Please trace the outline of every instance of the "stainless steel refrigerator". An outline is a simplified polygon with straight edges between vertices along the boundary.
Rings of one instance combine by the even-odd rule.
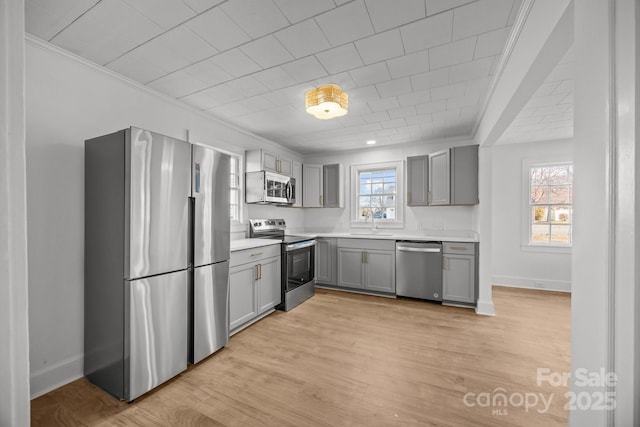
[[[217,338],[228,333],[228,321],[223,326],[218,319],[226,315],[229,283],[224,281],[224,241],[226,237],[226,260],[229,253],[228,162],[220,161],[220,166],[227,177],[203,185],[202,162],[193,161],[197,152],[214,150],[196,148],[187,142],[138,128],[132,127],[118,132],[85,141],[85,349],[84,372],[89,380],[120,399],[131,401],[186,369],[192,344],[203,340],[195,335],[202,332],[209,341],[227,342]],[[217,212],[205,207],[199,209],[198,194],[192,195],[199,169],[199,193],[219,188],[219,204],[227,206],[225,215],[216,216]],[[199,246],[202,253],[205,246],[196,244],[195,229],[222,238],[222,247],[211,247],[208,265],[194,262]],[[205,180],[211,180],[219,176],[215,173],[207,173]],[[205,326],[199,324],[199,319],[210,323]],[[192,315],[203,311],[207,313],[199,317]],[[209,269],[199,271],[201,266]],[[207,287],[223,289],[218,291]]]

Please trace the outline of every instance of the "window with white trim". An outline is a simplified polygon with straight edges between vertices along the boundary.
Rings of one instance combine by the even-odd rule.
[[[529,245],[538,246],[559,246],[570,247],[572,243],[572,228],[573,210],[572,206],[573,180],[573,166],[571,162],[561,163],[537,164],[528,166],[528,226]]]
[[[379,225],[402,226],[403,222],[403,213],[402,186],[403,176],[402,161],[371,164],[352,165],[352,222],[358,224],[370,223]]]
[[[231,155],[230,160],[230,217],[231,223],[239,223],[243,220],[241,216],[242,210],[242,189],[240,163],[240,156]]]

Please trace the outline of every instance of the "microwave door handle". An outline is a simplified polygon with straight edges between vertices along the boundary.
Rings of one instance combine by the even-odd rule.
[[[291,185],[289,181],[287,181],[286,186],[286,198],[288,202],[291,200]]]

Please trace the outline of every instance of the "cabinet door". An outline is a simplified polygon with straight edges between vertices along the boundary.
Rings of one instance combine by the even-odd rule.
[[[469,146],[455,147],[451,149],[451,204],[460,205],[471,205],[479,203],[478,194],[478,144]]]
[[[429,155],[428,175],[429,199],[429,205],[450,205],[450,153],[448,149],[443,151],[437,152]]]
[[[292,207],[303,207],[303,187],[302,164],[294,161],[292,163],[292,171],[291,175],[295,180],[295,192],[296,190],[295,198],[295,202]]]
[[[382,292],[395,293],[395,252],[390,251],[372,250],[365,250],[365,267],[366,271],[365,284],[365,288],[369,290]]]
[[[280,257],[273,257],[275,258],[266,259],[260,262],[259,267],[259,280],[257,281],[258,307],[258,315],[273,308],[281,302],[281,266]]]
[[[323,179],[322,175],[323,169],[323,165],[315,165],[303,164],[303,207],[323,207],[323,192],[322,194]]]
[[[335,284],[335,271],[334,248],[335,243],[333,239],[322,238],[317,239],[316,252],[316,278],[317,282],[327,284]]]
[[[244,264],[230,269],[229,309],[230,329],[232,330],[258,315],[256,309],[257,304],[256,300],[255,283],[258,271],[256,264]]]
[[[466,255],[444,254],[443,273],[443,300],[455,302],[471,303],[475,303],[475,257]]]
[[[272,153],[262,150],[262,169],[268,171],[274,172],[278,172],[278,164],[276,155]]]
[[[343,207],[342,184],[342,166],[339,164],[323,165],[323,207],[334,208],[339,208]]]
[[[292,176],[293,168],[293,164],[292,160],[284,158],[280,158],[277,160],[277,164],[279,173],[289,176]]]
[[[364,282],[363,251],[360,249],[342,248],[338,248],[338,286],[353,288],[364,288]]]
[[[407,206],[424,206],[428,205],[428,181],[429,157],[425,155],[423,156],[407,157]]]

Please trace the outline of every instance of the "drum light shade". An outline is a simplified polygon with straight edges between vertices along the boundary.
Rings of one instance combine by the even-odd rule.
[[[322,120],[343,116],[348,113],[348,95],[341,90],[341,88],[335,85],[324,85],[306,92],[305,103],[307,112]]]

